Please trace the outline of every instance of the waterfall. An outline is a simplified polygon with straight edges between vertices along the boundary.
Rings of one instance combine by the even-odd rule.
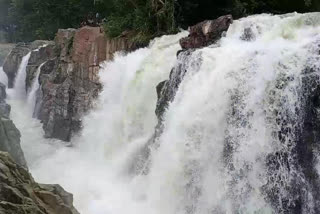
[[[32,83],[30,91],[28,95],[27,102],[31,109],[35,110],[36,100],[37,91],[38,91],[40,85],[39,84],[39,78],[42,66],[46,63],[45,62],[41,64],[38,68],[36,72],[36,75]]]
[[[18,69],[14,82],[14,88],[12,92],[13,94],[11,95],[15,98],[22,98],[26,97],[26,89],[25,85],[26,77],[26,70],[31,54],[31,50],[28,54],[23,57]]]
[[[124,182],[130,178],[127,171],[130,166],[130,159],[148,140],[152,136],[157,120],[154,110],[157,99],[155,86],[161,81],[167,78],[176,61],[176,53],[180,48],[179,39],[187,35],[187,31],[175,35],[162,37],[154,40],[148,48],[140,49],[126,55],[120,53],[116,55],[114,61],[103,64],[101,71],[101,81],[104,87],[95,106],[97,106],[83,121],[84,129],[80,136],[75,136],[72,140],[73,147],[65,147],[63,142],[43,138],[43,130],[39,121],[30,117],[28,105],[24,105],[24,100],[9,100],[12,107],[11,117],[22,134],[21,143],[30,170],[37,181],[45,183],[59,183],[68,191],[73,193],[76,207],[82,213],[113,213],[117,210],[127,213],[133,206],[140,210],[144,210],[143,204],[131,199],[132,195],[126,188],[131,188],[129,183]],[[128,202],[131,208],[123,206],[123,200]],[[89,171],[91,175],[85,176]]]
[[[72,139],[74,147],[65,147],[62,142],[42,138],[41,123],[26,114],[26,106],[21,102],[12,102],[12,117],[22,134],[22,146],[32,173],[38,182],[60,184],[74,195],[75,205],[82,214],[132,214],[136,213],[161,214],[222,214],[245,213],[251,214],[292,213],[315,214],[320,212],[319,147],[320,101],[320,13],[301,14],[294,13],[278,16],[266,14],[251,16],[235,21],[220,41],[208,47],[180,53],[177,60],[176,53],[180,48],[178,40],[186,36],[186,32],[155,39],[148,47],[125,55],[118,53],[113,61],[103,64],[100,73],[103,89],[93,110],[83,120],[84,130]],[[158,83],[169,78],[174,83],[180,83],[173,99],[163,115],[161,134],[149,145],[158,121],[155,112],[157,100],[156,87]],[[150,146],[149,160],[148,173],[134,174],[129,170],[141,149]]]
[[[232,24],[225,37],[217,44],[193,52],[188,61],[202,62],[200,66],[190,66],[177,92],[164,117],[164,130],[159,140],[160,147],[153,152],[151,169],[148,178],[150,182],[147,197],[153,202],[152,207],[159,213],[194,213],[198,214],[213,213],[318,213],[319,192],[313,190],[318,188],[318,182],[309,177],[316,166],[303,165],[303,157],[314,154],[309,150],[302,154],[298,144],[310,143],[301,141],[299,132],[304,129],[304,97],[308,95],[304,84],[318,84],[319,75],[320,13],[312,14],[289,14],[282,16],[260,15],[237,20]],[[312,75],[314,83],[305,81],[306,75]],[[319,90],[314,86],[310,85],[312,91]]]

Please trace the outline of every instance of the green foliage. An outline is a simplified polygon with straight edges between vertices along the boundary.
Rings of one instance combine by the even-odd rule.
[[[175,0],[104,0],[105,4],[114,6],[112,10],[110,10],[104,25],[106,33],[111,37],[116,37],[121,35],[125,31],[130,31],[135,33],[132,40],[143,43],[147,41],[151,38],[157,35],[160,35],[164,33],[171,33],[176,32],[175,17]]]
[[[231,14],[236,18],[258,13],[284,13],[296,11],[299,12],[320,11],[320,0],[0,0],[0,30],[1,38],[5,36],[9,42],[30,41],[37,39],[52,39],[59,28],[77,28],[84,21],[98,13],[99,13],[101,18],[105,18],[103,24],[105,30],[108,36],[113,37],[121,36],[125,32],[130,32],[133,41],[144,43],[154,37],[164,34],[175,33],[178,27],[184,28],[206,19],[213,19],[226,14]]]
[[[10,36],[12,42],[25,41],[31,41],[37,39],[52,39],[59,28],[79,27],[81,22],[85,20],[89,13],[94,13],[102,9],[99,4],[94,5],[93,0],[0,0],[1,13],[0,20],[0,29],[7,31]]]
[[[320,0],[178,0],[177,15],[176,19],[180,26],[186,27],[206,19],[213,19],[225,14],[232,14],[234,18],[238,18],[252,14],[263,13],[271,13],[275,14],[293,12],[303,12],[320,11]]]

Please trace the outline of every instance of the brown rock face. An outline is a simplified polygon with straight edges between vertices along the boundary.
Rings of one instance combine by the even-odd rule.
[[[58,51],[57,57],[46,62],[41,69],[40,82],[42,86],[37,101],[36,108],[39,109],[36,116],[42,121],[46,137],[51,138],[57,138],[65,141],[69,141],[73,134],[81,128],[81,117],[92,107],[93,101],[97,96],[101,88],[98,75],[100,63],[106,60],[111,60],[115,52],[123,50],[128,51],[134,46],[124,37],[113,39],[108,39],[104,34],[100,27],[90,27],[86,26],[77,30],[73,29],[59,30],[55,39],[56,48]]]
[[[26,169],[16,164],[11,158],[8,153],[0,152],[0,214],[24,214],[28,213],[37,214],[79,214],[77,210],[73,206],[73,196],[65,191],[60,185],[45,185],[36,183],[32,177]]]
[[[191,27],[190,28],[190,34],[188,37],[180,39],[180,44],[183,49],[192,49],[204,47],[214,43],[216,41],[221,38],[223,32],[227,31],[230,25],[233,21],[233,19],[231,15],[226,15],[214,20],[209,20],[201,22]]]

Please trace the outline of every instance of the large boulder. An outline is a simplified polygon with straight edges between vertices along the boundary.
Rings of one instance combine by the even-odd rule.
[[[214,43],[215,42],[219,39],[220,39],[223,33],[223,32],[227,31],[230,25],[233,21],[233,19],[231,15],[227,15],[218,18],[214,20],[207,20],[199,23],[189,28],[190,33],[188,37],[183,38],[180,40],[180,44],[183,49],[192,49],[204,47]]]
[[[0,213],[7,214],[24,214],[28,213],[37,214],[78,214],[77,210],[73,206],[73,196],[65,191],[60,185],[44,185],[36,183],[28,171],[14,162],[11,158],[8,153],[0,152]]]

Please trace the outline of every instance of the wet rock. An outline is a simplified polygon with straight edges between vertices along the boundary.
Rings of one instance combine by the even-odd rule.
[[[255,36],[251,28],[245,28],[243,33],[240,38],[241,39],[245,41],[251,41],[255,39]]]
[[[20,144],[20,139],[21,135],[19,131],[11,120],[7,118],[2,115],[0,115],[0,151],[3,151],[8,152],[17,163],[24,167],[28,167],[22,150]]]
[[[15,76],[22,59],[28,52],[32,51],[30,57],[26,70],[27,74],[26,79],[26,89],[27,91],[35,80],[41,84],[40,88],[36,93],[36,102],[33,116],[41,120],[45,133],[45,137],[61,139],[65,141],[69,141],[73,134],[79,131],[81,127],[81,117],[93,106],[93,102],[102,87],[100,83],[98,73],[100,68],[99,65],[103,61],[112,59],[115,52],[120,51],[128,51],[133,50],[136,46],[131,42],[126,35],[113,39],[108,39],[100,27],[92,27],[86,26],[79,29],[60,29],[58,32],[54,41],[44,41],[40,40],[27,44],[18,44],[7,58],[4,66],[4,70],[8,76],[9,80],[9,87],[13,87]],[[38,81],[34,79],[38,70],[40,65],[42,65]]]
[[[197,61],[196,62],[192,56],[191,58],[192,54],[198,54],[193,52],[195,51],[189,50],[187,50],[180,52],[178,56],[178,61],[177,65],[173,68],[170,74],[169,79],[158,84],[157,89],[156,87],[158,98],[155,113],[156,113],[158,120],[161,123],[163,119],[164,112],[165,112],[170,102],[172,102],[179,87],[185,75],[188,71],[188,70],[192,70],[197,71],[200,67],[201,63],[201,59],[199,57]]]
[[[0,101],[4,101],[6,98],[6,86],[2,83],[0,81]]]
[[[214,20],[209,20],[201,22],[191,27],[190,28],[190,33],[188,37],[183,38],[180,40],[180,44],[183,49],[192,49],[204,47],[214,43],[222,37],[223,32],[227,31],[230,25],[233,21],[233,19],[231,15],[227,15],[218,18]]]
[[[11,106],[8,104],[4,102],[0,102],[0,115],[1,113],[2,117],[7,118],[9,118],[11,110]]]
[[[77,30],[73,29],[58,30],[55,40],[56,49],[58,53],[56,57],[47,61],[42,67],[40,76],[41,90],[38,94],[37,98],[36,107],[38,112],[36,116],[42,121],[46,137],[51,138],[57,138],[65,141],[69,141],[74,133],[78,132],[81,128],[81,118],[89,109],[93,107],[93,101],[98,95],[102,87],[100,83],[98,73],[100,68],[99,65],[103,61],[112,59],[114,52],[122,50],[130,50],[134,45],[126,38],[108,39],[105,35],[100,27],[92,27],[86,26]]]
[[[6,100],[6,86],[4,84],[0,83],[0,115],[2,115],[2,117],[9,118],[10,113],[11,109],[11,106],[10,105],[6,103],[5,98]]]
[[[20,144],[20,138],[21,136],[19,131],[14,124],[9,118],[10,114],[11,106],[7,104],[5,100],[6,96],[6,86],[1,83],[0,84],[0,151],[4,151],[9,153],[17,163],[24,167],[28,167],[22,150]]]
[[[71,194],[66,192],[60,185],[44,185],[36,183],[28,171],[24,168],[16,164],[11,158],[8,153],[0,152],[0,213],[11,214],[23,214],[27,213],[38,214],[78,214],[77,210],[72,206],[73,198]]]
[[[7,57],[3,65],[3,71],[7,74],[8,78],[8,87],[11,88],[13,87],[15,77],[18,70],[20,64],[22,60],[23,56],[27,55],[30,51],[29,46],[23,43],[20,43],[15,46]]]
[[[31,86],[36,75],[38,69],[40,65],[48,60],[56,57],[56,51],[54,42],[49,41],[44,44],[43,43],[39,43],[43,45],[39,45],[39,50],[35,51],[32,51],[30,57],[26,70],[26,89],[28,90]]]
[[[15,77],[23,57],[29,53],[30,51],[35,50],[40,47],[46,44],[51,44],[51,42],[42,40],[37,40],[31,43],[19,43],[15,46],[7,57],[3,65],[3,69],[6,74],[7,74],[8,78],[8,87],[11,88],[13,87]]]

